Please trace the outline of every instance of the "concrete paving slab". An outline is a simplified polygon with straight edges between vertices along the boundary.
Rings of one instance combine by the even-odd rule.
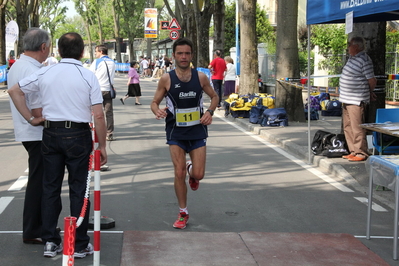
[[[250,266],[254,265],[261,266],[288,266],[293,265],[320,266],[339,265],[386,266],[390,265],[371,251],[352,235],[346,234],[285,233],[246,232],[238,233],[225,233],[174,231],[125,231],[124,236],[121,262],[121,266],[168,266],[191,265],[206,266],[210,265],[231,266]]]
[[[371,251],[352,235],[346,234],[295,233],[276,233],[254,232],[244,232],[240,234],[243,240],[259,265],[280,266],[300,265],[313,266],[359,265],[365,266],[388,265],[383,259]]]
[[[123,243],[121,265],[124,266],[161,266],[200,265],[235,266],[253,266],[257,265],[251,254],[246,247],[239,234],[235,233],[219,233],[176,231],[125,231]]]

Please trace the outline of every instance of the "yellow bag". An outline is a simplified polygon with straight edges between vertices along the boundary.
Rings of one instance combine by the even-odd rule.
[[[230,99],[234,100],[239,99],[239,95],[237,93],[233,93],[229,95],[229,99]]]

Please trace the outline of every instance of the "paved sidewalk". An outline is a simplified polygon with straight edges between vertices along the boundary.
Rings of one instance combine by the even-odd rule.
[[[124,235],[121,266],[140,266],[144,265],[153,266],[178,266],[188,265],[207,266],[211,265],[224,266],[285,266],[294,265],[319,266],[352,265],[373,266],[377,265],[381,266],[390,265],[371,251],[358,240],[349,234],[275,233],[258,232],[226,233],[170,231],[126,231]]]
[[[329,158],[322,156],[316,156],[312,154],[309,161],[308,134],[309,127],[307,122],[289,122],[289,126],[285,127],[262,127],[257,124],[250,124],[248,118],[233,118],[228,115],[228,120],[238,124],[249,131],[262,137],[268,141],[281,147],[298,158],[312,165],[320,167],[322,171],[332,175],[339,179],[343,180],[348,183],[355,189],[363,193],[367,194],[368,190],[369,180],[368,170],[365,166],[365,162],[353,162],[340,158]],[[341,132],[341,117],[327,117],[321,116],[319,120],[312,120],[310,123],[310,141],[312,141],[314,135],[317,130],[324,130],[336,134]],[[379,189],[372,195],[378,200],[394,210],[394,192],[386,190]],[[225,110],[219,110],[216,114],[223,116]]]

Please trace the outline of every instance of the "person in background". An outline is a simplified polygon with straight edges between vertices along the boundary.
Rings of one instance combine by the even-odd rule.
[[[158,57],[156,57],[154,63],[155,61],[154,65],[154,69],[152,77],[153,78],[159,77],[159,76],[158,73],[159,75],[160,64],[161,66],[160,61]]]
[[[128,87],[128,91],[126,95],[122,98],[120,98],[121,104],[125,104],[125,100],[130,97],[135,97],[135,105],[141,105],[139,99],[141,95],[141,91],[140,84],[139,75],[136,69],[137,65],[137,61],[132,61],[130,64],[130,68],[128,74],[128,81],[127,83]]]
[[[172,64],[171,60],[167,57],[164,57],[164,68],[166,73],[170,71],[171,69]]]
[[[17,61],[13,58],[15,57],[11,55],[9,58],[8,63],[8,69],[12,68],[10,67]]]
[[[365,51],[366,47],[364,39],[360,37],[353,37],[348,44],[348,51],[350,56],[342,71],[340,79],[340,94],[339,99],[343,104],[343,114],[342,116],[344,133],[350,154],[342,157],[352,162],[365,161],[369,155],[366,134],[366,130],[361,128],[359,125],[365,123],[365,113],[370,100],[376,100],[376,94],[373,92],[377,82],[374,73],[372,61]]]
[[[42,211],[41,204],[43,187],[43,159],[41,150],[43,127],[40,125],[36,126],[32,126],[29,120],[25,120],[19,112],[10,98],[10,104],[14,127],[15,140],[21,142],[28,154],[28,165],[29,169],[28,178],[25,194],[23,214],[23,230],[22,237],[24,243],[37,244],[42,244],[41,232],[42,228]],[[47,58],[50,50],[50,38],[47,32],[38,28],[29,28],[23,37],[23,47],[24,52],[9,71],[7,79],[9,89],[19,81],[40,69],[43,61]],[[25,93],[26,104],[29,110],[31,110],[33,116],[38,117],[42,117],[41,101],[41,97],[39,93]]]
[[[68,172],[69,195],[70,205],[70,215],[74,217],[80,217],[84,202],[89,170],[90,155],[93,148],[92,132],[90,126],[93,117],[100,150],[100,164],[105,164],[107,160],[106,147],[106,130],[103,109],[101,104],[103,100],[99,83],[97,78],[91,71],[84,68],[81,61],[84,49],[84,41],[78,33],[70,32],[61,36],[58,43],[59,51],[62,58],[59,64],[49,67],[42,68],[38,71],[20,81],[9,89],[9,93],[17,109],[26,121],[32,125],[37,126],[44,123],[42,146],[44,169],[42,205],[42,238],[45,243],[43,256],[52,258],[63,250],[60,233],[56,228],[62,207],[61,190],[66,168]],[[82,223],[76,228],[75,243],[75,250],[74,257],[82,258],[94,253],[93,247],[90,243],[90,238],[88,233],[90,202],[88,200]],[[39,93],[41,97],[42,115],[38,116],[27,107],[25,94]],[[61,76],[67,76],[69,79],[60,79]]]
[[[113,136],[114,128],[113,98],[112,100],[110,93],[111,87],[114,83],[114,80],[116,65],[114,61],[108,57],[108,48],[104,45],[97,45],[95,48],[95,54],[97,58],[91,65],[90,70],[94,72],[100,84],[103,97],[103,105],[106,118],[107,128],[107,141],[114,141],[114,134]]]
[[[228,96],[233,93],[235,92],[236,69],[235,68],[233,59],[229,56],[226,56],[224,59],[226,63],[226,70],[224,76],[224,96]]]
[[[44,65],[48,66],[53,65],[58,63],[58,60],[53,56],[55,56],[54,53],[51,53],[51,56],[46,59],[44,63]]]
[[[144,57],[140,64],[141,64],[141,66],[143,70],[142,75],[141,73],[141,77],[143,77],[143,78],[147,76],[148,74],[149,64],[148,60]]]
[[[224,77],[224,73],[226,69],[226,65],[225,61],[221,58],[221,51],[219,50],[215,50],[214,53],[214,58],[208,67],[211,71],[212,75],[212,77],[211,77],[214,89],[219,97],[220,102],[222,100],[222,86]],[[218,107],[220,109],[221,105],[219,101],[217,108]]]
[[[151,109],[157,119],[165,119],[166,125],[165,129],[171,157],[174,167],[174,186],[179,208],[179,212],[177,220],[173,223],[173,227],[177,229],[184,229],[188,223],[189,215],[187,207],[187,193],[186,176],[189,175],[189,186],[195,192],[199,187],[199,183],[203,178],[205,174],[206,152],[206,140],[208,136],[207,126],[212,123],[212,116],[219,101],[218,97],[210,84],[209,80],[205,74],[190,67],[190,63],[193,57],[193,45],[190,39],[182,38],[175,41],[172,48],[176,66],[175,70],[164,74],[159,81],[153,100],[151,104]],[[203,107],[203,91],[211,98],[209,109],[204,112]],[[164,97],[166,100],[166,107],[162,108],[159,106]],[[190,160],[186,161],[186,154],[189,154]],[[176,116],[177,113],[181,114]]]

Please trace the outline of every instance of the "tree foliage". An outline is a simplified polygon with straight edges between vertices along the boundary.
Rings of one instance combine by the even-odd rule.
[[[268,48],[268,53],[274,53],[275,49],[276,37],[274,29],[267,18],[266,12],[260,8],[259,3],[256,6],[256,31],[257,43],[266,43]],[[224,50],[228,53],[229,49],[236,46],[236,12],[236,6],[235,2],[230,3],[232,4],[226,5],[225,18],[225,37]]]
[[[347,44],[347,37],[345,33],[345,26],[341,24],[329,24],[325,25],[318,25],[312,26],[311,42],[319,47],[319,52],[325,59],[320,61],[319,68],[327,70],[329,75],[337,74],[341,73],[344,61],[343,59],[346,55],[345,51]],[[339,78],[330,78],[329,82],[331,86],[338,86]]]
[[[66,18],[65,14],[67,10],[66,6],[62,7],[59,5],[65,1],[63,0],[42,0],[40,7],[40,23],[42,27],[47,30],[50,34],[53,46],[55,44],[55,40],[54,36],[56,32],[56,28],[65,23],[65,18]],[[51,46],[51,52],[53,52]]]

